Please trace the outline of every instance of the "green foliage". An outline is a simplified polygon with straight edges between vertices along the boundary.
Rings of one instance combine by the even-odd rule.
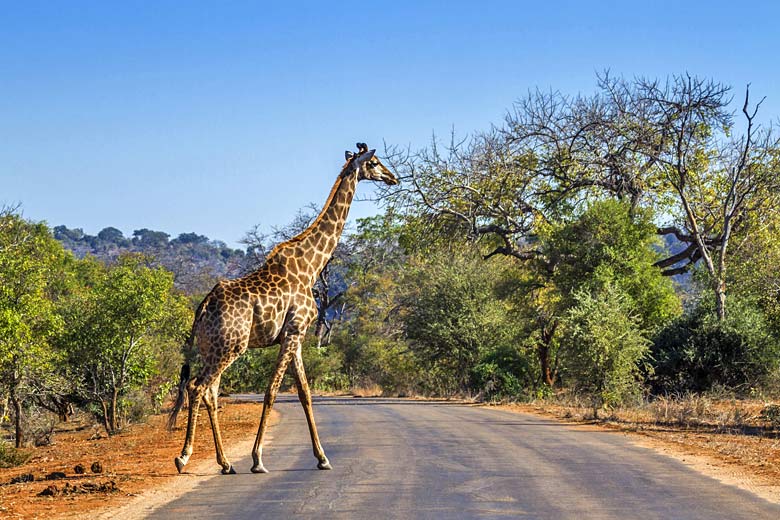
[[[148,258],[137,255],[124,255],[114,265],[106,266],[88,258],[80,268],[84,290],[73,295],[66,312],[67,332],[62,339],[63,348],[80,381],[80,393],[100,405],[106,430],[114,433],[124,421],[124,411],[133,404],[127,400],[130,390],[145,386],[161,367],[157,361],[164,358],[167,351],[177,351],[189,327],[191,315],[186,298],[173,293],[173,276],[161,267],[150,267]],[[169,377],[176,364],[171,359],[166,368]]]
[[[728,297],[752,301],[763,313],[774,336],[780,338],[780,298],[778,298],[778,289],[780,285],[780,216],[775,212],[767,212],[762,214],[760,219],[755,219],[751,224],[752,233],[740,241],[739,246],[734,248],[728,280],[730,289]]]
[[[689,312],[671,323],[656,336],[653,347],[655,374],[653,384],[656,392],[706,391],[718,386],[744,391],[761,384],[780,366],[780,343],[772,333],[765,316],[753,302],[732,298],[725,321],[719,321],[715,312],[715,304],[710,300],[704,300]]]
[[[222,375],[221,384],[222,392],[233,393],[264,392],[268,385],[273,374],[279,352],[279,346],[264,348],[251,349],[238,358]],[[307,335],[302,348],[302,354],[308,382],[311,388],[316,391],[344,391],[348,389],[349,383],[346,377],[342,372],[342,363],[341,352],[332,346],[317,348],[315,336]],[[284,382],[284,387],[291,387],[295,382],[289,370]]]
[[[578,390],[591,395],[595,409],[605,406],[613,406],[621,403],[640,392],[642,387],[643,364],[648,357],[650,344],[641,327],[641,321],[628,296],[610,284],[606,284],[595,294],[581,289],[573,295],[576,304],[567,312],[564,328],[564,347],[566,355],[567,376]]]
[[[509,344],[497,346],[494,350],[490,350],[485,354],[471,371],[471,378],[472,386],[482,392],[483,399],[491,400],[516,399],[525,395],[529,395],[532,388],[531,384],[536,378],[536,373],[532,358],[529,353]]]
[[[58,361],[57,353],[50,348],[50,341],[62,329],[62,321],[56,312],[54,300],[57,296],[62,270],[66,263],[66,255],[62,247],[54,240],[45,224],[32,223],[13,213],[5,211],[0,216],[0,395],[7,394],[15,405],[16,437],[17,447],[21,446],[23,438],[22,410],[34,397],[45,398],[46,393],[61,382],[52,377],[53,367]]]
[[[10,468],[22,465],[29,460],[33,453],[15,448],[0,440],[0,468]]]
[[[411,348],[433,376],[425,383],[432,385],[431,389],[442,393],[475,390],[474,370],[480,362],[498,348],[508,348],[516,339],[517,329],[511,319],[508,305],[496,298],[494,292],[497,264],[485,264],[482,260],[469,255],[452,253],[415,261],[405,274],[404,284],[407,291],[403,299],[405,310],[402,319],[405,335]]]
[[[221,392],[231,393],[264,392],[273,373],[278,355],[278,348],[259,348],[257,349],[250,349],[237,359],[223,374],[221,380]]]
[[[545,247],[555,271],[553,280],[567,307],[572,305],[575,293],[581,290],[596,291],[606,284],[614,284],[629,298],[637,311],[643,328],[653,330],[680,314],[680,305],[671,280],[661,275],[660,270],[652,264],[661,258],[657,246],[656,228],[647,210],[637,209],[632,216],[629,204],[616,200],[604,200],[593,203],[577,220],[554,227]]]
[[[373,389],[379,386],[386,394],[405,395],[418,392],[421,368],[419,362],[402,337],[402,327],[399,321],[404,285],[401,279],[408,253],[400,243],[403,227],[392,211],[383,215],[359,220],[357,233],[349,238],[349,249],[353,251],[346,265],[345,283],[350,285],[343,298],[343,311],[339,319],[333,322],[334,331],[327,352],[339,361],[341,376],[329,376],[340,381],[332,383],[339,388]]]

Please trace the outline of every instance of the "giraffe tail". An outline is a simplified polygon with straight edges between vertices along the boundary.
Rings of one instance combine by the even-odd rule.
[[[177,397],[174,405],[169,417],[167,425],[168,430],[171,431],[175,426],[178,415],[184,404],[187,395],[186,390],[190,377],[190,364],[186,361],[182,366],[180,373],[180,380],[178,386]]]
[[[195,312],[195,316],[191,331],[185,342],[184,349],[184,353],[185,361],[181,368],[176,400],[168,420],[167,427],[170,432],[175,426],[178,415],[184,404],[187,397],[187,388],[191,375],[190,359],[194,358],[193,349],[194,341],[198,324],[205,312],[206,305],[212,296],[213,289],[201,302]]]

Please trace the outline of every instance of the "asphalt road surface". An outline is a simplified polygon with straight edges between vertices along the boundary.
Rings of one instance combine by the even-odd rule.
[[[295,397],[284,395],[276,403],[282,420],[271,429],[272,441],[265,447],[263,460],[270,474],[251,474],[251,455],[232,462],[239,474],[216,477],[155,511],[151,518],[219,518],[242,519],[273,518],[333,518],[378,519],[434,518],[643,519],[780,519],[780,507],[701,475],[672,459],[633,445],[623,434],[587,431],[537,417],[452,403],[395,399],[315,398],[315,413],[322,442],[334,470],[317,471],[302,408]]]

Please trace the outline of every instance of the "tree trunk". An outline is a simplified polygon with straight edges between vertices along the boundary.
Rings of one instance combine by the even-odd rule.
[[[554,379],[550,365],[549,352],[549,345],[543,344],[537,348],[537,353],[540,364],[540,367],[542,376],[542,380],[544,384],[550,387],[554,386]]]
[[[100,398],[99,402],[100,402],[103,411],[104,427],[108,435],[111,435],[112,431],[109,421],[109,416],[108,409],[105,399]]]
[[[543,383],[552,388],[555,383],[555,372],[552,367],[550,356],[551,344],[557,327],[557,323],[554,319],[553,322],[540,323],[541,335],[541,344],[537,349],[537,353],[539,360]]]
[[[725,283],[722,281],[716,281],[715,291],[716,301],[717,316],[720,323],[724,322],[726,317],[726,300]]]
[[[119,428],[117,411],[118,393],[117,387],[112,390],[111,411],[111,426],[113,431],[116,432]]]
[[[22,414],[22,405],[21,400],[17,399],[16,394],[12,390],[11,399],[14,410],[15,416],[15,448],[21,448],[23,444]]]
[[[317,340],[317,346],[318,351],[323,345],[323,340],[325,333],[325,326],[324,313],[319,313],[318,317],[316,322],[314,334]]]

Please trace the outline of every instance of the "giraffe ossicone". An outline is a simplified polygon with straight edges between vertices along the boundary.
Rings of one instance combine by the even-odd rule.
[[[269,254],[261,267],[242,278],[220,281],[203,300],[196,311],[192,329],[185,348],[192,349],[195,341],[201,362],[199,373],[191,379],[189,362],[182,367],[178,396],[169,420],[169,428],[173,428],[186,396],[189,400],[188,418],[184,446],[180,456],[174,460],[180,474],[191,456],[200,402],[205,405],[211,424],[217,459],[224,475],[236,472],[225,455],[219,426],[217,402],[221,375],[247,348],[262,348],[280,345],[275,370],[265,394],[260,423],[252,453],[254,474],[268,472],[262,462],[262,449],[269,416],[286,369],[291,364],[299,395],[307,420],[313,448],[319,469],[328,470],[331,466],[320,443],[313,414],[311,396],[301,356],[302,341],[310,324],[316,316],[316,305],[312,292],[315,281],[334,251],[344,227],[357,184],[361,180],[371,180],[393,185],[398,183],[396,178],[364,143],[357,143],[358,153],[346,152],[346,161],[321,212],[308,228],[297,236],[276,246]]]

